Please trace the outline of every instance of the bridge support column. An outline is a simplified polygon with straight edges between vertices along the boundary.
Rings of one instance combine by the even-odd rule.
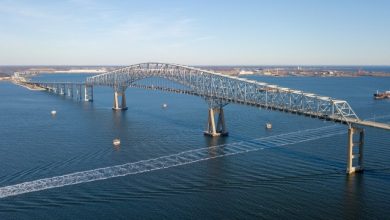
[[[59,95],[65,95],[65,84],[59,84]]]
[[[68,84],[68,93],[67,91],[68,95],[67,93],[68,97],[74,98],[73,97],[73,84]]]
[[[58,92],[58,85],[53,85],[53,89],[55,94],[59,93]]]
[[[361,128],[351,127],[348,130],[348,141],[347,162],[347,173],[350,174],[357,172],[363,171],[363,157],[364,135],[364,129]],[[355,134],[359,135],[358,136],[357,141],[354,137]]]
[[[208,120],[206,128],[206,131],[204,131],[204,134],[207,135],[214,137],[217,136],[227,136],[228,134],[226,127],[224,116],[224,112],[222,107],[214,108],[210,107],[208,111]],[[217,125],[216,123],[215,125],[215,113],[219,114],[218,115]]]
[[[76,97],[77,101],[82,101],[82,86],[81,84],[77,84],[75,85],[76,89]]]
[[[126,103],[126,97],[125,93],[126,87],[124,87],[119,90],[115,88],[114,91],[114,99],[113,110],[126,110],[128,109]],[[121,105],[119,105],[118,96],[121,96]]]
[[[91,85],[85,85],[84,88],[84,101],[87,101],[92,102],[93,100],[93,86]]]

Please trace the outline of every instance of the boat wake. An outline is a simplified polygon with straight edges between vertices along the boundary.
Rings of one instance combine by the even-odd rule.
[[[73,173],[30,181],[8,186],[0,187],[0,198],[4,198],[23,194],[31,192],[40,191],[55,188],[101,180],[117,177],[137,174],[189,164],[221,157],[262,150],[267,148],[278,147],[306,142],[337,135],[346,134],[346,128],[340,125],[332,125],[319,128],[305,130],[288,133],[245,141],[191,150],[156,158],[107,167]]]

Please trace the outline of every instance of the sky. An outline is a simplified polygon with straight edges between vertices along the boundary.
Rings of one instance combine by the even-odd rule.
[[[144,62],[164,62],[191,65],[390,65],[390,1],[384,0],[223,0],[112,0],[108,1],[78,0],[0,0],[0,65],[127,65]]]

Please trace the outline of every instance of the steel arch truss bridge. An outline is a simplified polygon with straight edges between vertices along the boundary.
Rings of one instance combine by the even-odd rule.
[[[222,136],[228,134],[225,123],[223,107],[230,103],[236,103],[316,118],[323,120],[328,120],[349,125],[348,136],[347,173],[352,173],[363,170],[363,158],[364,130],[357,127],[358,125],[390,130],[390,125],[371,121],[360,120],[347,101],[341,100],[265,83],[221,74],[210,71],[192,67],[175,64],[159,63],[141,63],[118,69],[114,71],[86,78],[86,82],[81,83],[59,82],[45,82],[27,81],[24,77],[16,76],[14,82],[32,88],[44,89],[60,95],[72,97],[76,96],[78,100],[93,101],[93,86],[111,86],[114,90],[114,110],[127,110],[125,89],[132,87],[157,90],[194,95],[204,98],[208,104],[208,120],[205,134],[212,136]],[[214,119],[217,113],[217,120]],[[121,96],[121,102],[118,101]]]
[[[176,64],[154,63],[142,63],[123,68],[110,72],[87,78],[86,83],[90,85],[111,86],[117,91],[121,92],[128,87],[140,87],[148,89],[156,89],[181,93],[185,93],[200,96],[206,99],[212,108],[222,107],[228,103],[237,103],[298,114],[308,116],[317,117],[321,119],[330,120],[346,123],[355,122],[359,121],[359,118],[349,105],[347,101],[334,99],[327,97],[292,89],[280,87],[262,82],[224,75],[210,71],[200,69]],[[170,86],[168,82],[163,85],[147,84],[138,84],[141,80],[152,77],[156,77],[165,79],[185,86],[185,88],[177,88]]]

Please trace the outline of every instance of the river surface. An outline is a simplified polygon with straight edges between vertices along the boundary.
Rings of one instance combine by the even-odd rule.
[[[0,219],[225,219],[388,219],[390,215],[390,132],[367,128],[365,150],[365,172],[350,176],[345,175],[347,135],[339,135],[301,143],[212,159],[195,163],[142,173],[27,193],[0,199]],[[307,129],[333,125],[333,123],[305,117],[234,104],[225,106],[225,117],[230,135],[226,137],[215,138],[205,137],[202,132],[207,122],[207,103],[199,97],[138,89],[128,89],[126,93],[129,110],[122,112],[112,112],[113,94],[111,87],[95,87],[94,102],[79,102],[41,91],[31,91],[7,82],[0,82],[0,187],[12,185],[34,180],[154,158],[199,148],[232,143]],[[279,78],[253,76],[249,78],[347,100],[360,117],[390,123],[390,100],[374,101],[371,95],[378,90],[390,90],[390,78],[331,78],[289,77]],[[57,75],[41,75],[38,79],[81,81],[88,75]],[[121,145],[117,147],[112,146],[112,139],[121,138]],[[263,127],[268,121],[274,125],[270,131]],[[54,108],[58,114],[53,117],[50,113]],[[161,107],[164,102],[168,108]]]

